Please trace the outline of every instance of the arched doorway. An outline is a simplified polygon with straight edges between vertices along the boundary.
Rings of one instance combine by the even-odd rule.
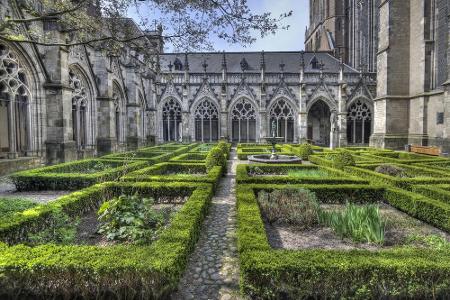
[[[330,120],[331,114],[330,109],[327,103],[322,100],[318,100],[311,106],[308,112],[307,123],[307,136],[308,140],[317,145],[329,147],[330,143],[330,138],[331,124]]]
[[[30,126],[29,104],[31,97],[28,85],[27,76],[24,69],[21,68],[18,56],[9,49],[6,45],[0,44],[0,157],[13,157],[23,155],[28,151],[30,142],[29,137]]]
[[[219,114],[217,108],[209,99],[205,99],[200,102],[196,108],[195,113],[195,140],[204,142],[205,141],[217,141],[219,137],[219,128],[218,124]]]
[[[236,102],[231,111],[232,141],[239,142],[252,142],[256,141],[256,111],[254,107],[250,101],[244,98],[242,98]]]
[[[295,120],[294,115],[294,111],[288,101],[284,99],[278,99],[272,106],[270,110],[269,129],[269,133],[272,137],[273,132],[271,132],[272,128],[272,124],[275,123],[276,125],[276,135],[279,137],[284,137],[285,142],[294,142],[294,122]]]
[[[371,111],[368,105],[364,102],[358,99],[348,108],[347,123],[347,138],[349,144],[368,144],[370,137],[372,129],[372,119]]]
[[[182,120],[182,113],[181,106],[177,100],[171,98],[164,103],[162,110],[162,125],[161,127],[163,131],[163,141],[167,142],[170,141],[179,141],[182,137],[182,133],[180,132]]]

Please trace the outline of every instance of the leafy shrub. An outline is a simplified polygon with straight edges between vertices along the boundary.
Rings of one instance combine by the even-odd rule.
[[[76,235],[77,231],[77,227],[79,223],[79,218],[72,219],[65,213],[60,210],[58,210],[53,213],[51,220],[50,219],[51,224],[48,228],[33,234],[29,234],[28,237],[29,242],[33,244],[43,244],[52,243],[64,245],[68,245],[74,242]]]
[[[223,148],[216,146],[209,152],[206,158],[205,164],[208,171],[212,169],[215,166],[222,166],[224,170],[226,167],[227,161],[226,156],[226,152],[223,151]]]
[[[326,158],[332,162],[333,167],[340,169],[342,169],[346,166],[355,166],[355,161],[353,156],[350,151],[343,149],[335,153],[331,153],[326,155]]]
[[[387,164],[383,164],[377,167],[376,166],[375,172],[376,172],[387,175],[397,177],[399,177],[403,178],[408,177],[406,172],[405,169],[399,167],[394,165]]]
[[[320,217],[320,223],[332,228],[341,238],[347,237],[356,242],[365,242],[381,244],[384,242],[385,223],[382,219],[380,215],[378,206],[374,205],[365,205],[359,207],[351,203],[347,203],[345,210],[341,212],[339,211],[330,211],[332,212],[321,211],[319,215]]]
[[[103,203],[98,211],[99,219],[101,223],[99,233],[105,234],[108,240],[136,243],[146,243],[156,239],[159,232],[164,225],[165,221],[169,215],[163,211],[158,212],[153,208],[154,202],[154,198],[141,198],[136,195],[132,196],[122,195],[118,197]]]
[[[258,199],[262,213],[269,223],[284,223],[298,226],[302,228],[310,228],[318,223],[319,204],[314,193],[305,189],[286,189],[282,190],[275,190],[269,194],[262,190],[258,195]]]
[[[312,145],[307,143],[302,143],[298,148],[298,154],[303,160],[307,160],[309,159],[309,155],[313,154],[313,150]]]

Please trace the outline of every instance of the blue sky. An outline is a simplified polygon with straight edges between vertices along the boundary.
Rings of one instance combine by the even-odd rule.
[[[271,12],[273,16],[277,16],[284,12],[293,11],[293,15],[285,21],[290,25],[290,29],[283,31],[279,31],[275,36],[268,36],[263,39],[259,38],[256,42],[246,48],[239,45],[227,45],[225,41],[216,40],[216,46],[217,50],[236,51],[277,51],[300,50],[304,49],[304,37],[305,29],[309,22],[309,0],[249,0],[248,3],[250,8],[257,13],[261,13],[266,11]]]
[[[279,31],[275,36],[268,36],[263,39],[261,39],[259,35],[255,35],[258,39],[256,42],[244,48],[240,45],[228,45],[225,41],[218,39],[213,40],[215,50],[222,51],[222,50],[229,51],[283,51],[296,50],[296,51],[304,49],[304,37],[305,29],[308,24],[309,16],[309,0],[248,0],[249,7],[256,13],[271,12],[274,17],[278,16],[282,13],[292,10],[293,14],[290,18],[286,19],[285,23],[290,25],[290,29]],[[165,50],[170,52],[170,47],[166,47]],[[134,15],[130,12],[130,16]]]

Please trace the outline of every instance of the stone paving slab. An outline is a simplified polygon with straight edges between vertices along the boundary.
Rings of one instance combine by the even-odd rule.
[[[172,297],[172,299],[221,299],[225,300],[238,299],[242,299],[239,290],[239,267],[236,240],[236,202],[235,195],[236,151],[233,147],[231,154],[231,160],[228,161],[228,171],[225,177],[221,179],[215,197],[213,197],[209,212],[204,222],[202,232],[194,252],[190,258],[184,275],[179,284],[178,291]]]

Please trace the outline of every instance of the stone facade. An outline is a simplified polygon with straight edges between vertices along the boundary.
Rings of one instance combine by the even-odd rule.
[[[448,91],[448,69],[450,65],[448,59],[450,29],[448,19],[449,2],[441,0],[417,0],[405,1],[396,0],[383,2],[380,7],[380,23],[378,53],[377,94],[375,101],[375,117],[374,132],[371,138],[371,145],[379,147],[403,148],[405,144],[428,145],[440,146],[443,152],[448,152],[450,148],[449,138],[450,130],[450,111]]]
[[[319,145],[327,146],[343,146],[349,144],[367,144],[372,128],[373,95],[375,91],[375,78],[373,73],[360,73],[346,65],[327,53],[295,52],[246,52],[244,53],[175,53],[162,55],[159,67],[161,71],[157,76],[154,108],[155,114],[155,134],[159,142],[176,140],[195,141],[213,141],[222,137],[234,142],[259,142],[269,135],[273,135],[272,125],[276,131],[276,135],[284,137],[286,142],[300,142],[308,139]]]
[[[344,62],[357,69],[361,68],[370,72],[376,72],[377,34],[379,26],[379,14],[378,7],[381,0],[310,0],[310,23],[305,34],[305,49],[308,51],[328,51],[337,57],[342,57]]]
[[[149,104],[153,96],[151,88],[155,75],[143,62],[140,55],[131,48],[126,48],[119,57],[111,55],[104,49],[99,49],[86,45],[69,47],[45,46],[23,43],[12,43],[0,41],[0,158],[16,158],[20,156],[39,157],[50,164],[88,157],[125,149],[132,149],[145,144],[154,139],[148,129],[150,110]],[[57,30],[49,30],[48,24],[36,23],[34,29],[52,37],[53,41],[67,42],[67,34]],[[2,5],[0,7],[0,18],[10,15],[19,15],[19,8]]]

